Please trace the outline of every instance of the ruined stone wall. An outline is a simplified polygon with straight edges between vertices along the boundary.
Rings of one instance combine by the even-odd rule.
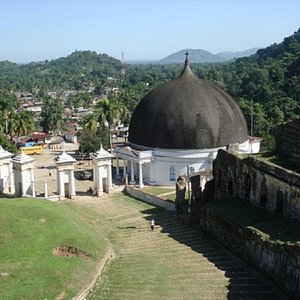
[[[273,281],[283,288],[293,299],[300,299],[300,242],[294,243],[282,243],[273,241],[255,229],[250,227],[241,227],[232,221],[227,219],[222,215],[208,208],[201,209],[200,222],[206,233],[210,234],[238,256],[248,263],[261,271]]]
[[[283,216],[291,220],[296,220],[300,222],[300,175],[298,174],[271,164],[260,161],[252,157],[241,158],[236,154],[223,150],[219,150],[217,157],[214,161],[213,166],[213,174],[214,198],[221,199],[236,197],[247,201],[253,205]]]
[[[282,125],[276,128],[275,133],[276,152],[280,156],[292,161],[298,165],[300,165],[300,119],[297,119]]]

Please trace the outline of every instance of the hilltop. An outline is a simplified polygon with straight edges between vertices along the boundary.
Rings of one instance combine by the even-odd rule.
[[[184,56],[187,50],[189,54],[189,61],[192,63],[214,63],[223,62],[237,58],[249,56],[255,53],[259,48],[254,48],[243,51],[235,52],[228,51],[226,52],[220,52],[216,54],[212,54],[211,52],[201,49],[183,49],[171,54],[164,58],[155,62],[161,64],[182,63]]]

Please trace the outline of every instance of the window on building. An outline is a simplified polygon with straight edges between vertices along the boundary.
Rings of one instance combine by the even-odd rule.
[[[174,166],[171,166],[170,169],[170,181],[176,181],[176,171]]]

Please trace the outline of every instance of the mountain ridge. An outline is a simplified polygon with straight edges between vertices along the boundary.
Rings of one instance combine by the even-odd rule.
[[[220,52],[216,54],[212,54],[212,53],[206,50],[202,49],[183,49],[173,53],[153,63],[164,64],[181,63],[187,50],[189,54],[189,59],[190,63],[212,63],[225,62],[237,58],[246,57],[256,53],[259,48],[255,46],[255,48],[248,49],[244,51],[238,51],[234,52],[232,51]]]

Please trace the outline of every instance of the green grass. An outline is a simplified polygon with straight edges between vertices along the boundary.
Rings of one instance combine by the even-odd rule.
[[[73,296],[86,284],[90,281],[97,262],[104,254],[107,245],[103,237],[84,221],[64,203],[54,203],[43,200],[23,199],[0,199],[0,272],[8,273],[8,276],[0,277],[0,299],[54,299],[65,291],[65,299],[69,299]],[[53,249],[61,245],[74,246],[91,254],[91,259],[86,259],[75,257],[59,257],[52,254]]]
[[[167,200],[175,201],[176,195],[175,187],[165,187],[151,186],[147,186],[142,189],[142,191],[152,194],[156,196],[159,196],[164,199]],[[171,193],[167,195],[162,195],[166,193]]]
[[[256,229],[260,231],[262,235],[266,235],[273,240],[284,242],[290,241],[291,242],[295,242],[300,240],[300,224],[298,223],[291,222],[284,218],[280,216],[269,213],[261,209],[254,207],[247,203],[240,200],[232,199],[208,202],[207,206],[214,209],[239,224],[245,227],[251,227]]]
[[[143,190],[144,191],[154,195],[160,195],[166,193],[172,192],[174,191],[175,193],[175,189],[174,187],[170,188],[172,187],[167,187],[163,188],[165,187],[153,186],[146,186],[148,187],[144,187]]]
[[[212,250],[212,258],[216,255],[214,244],[201,238],[197,245],[203,250],[193,250],[194,242],[190,245],[192,231],[176,222],[172,212],[138,201],[120,193],[105,198],[61,203],[55,203],[30,199],[0,200],[0,272],[7,272],[8,276],[0,278],[0,299],[55,299],[64,291],[66,299],[70,299],[84,286],[91,281],[97,263],[104,255],[109,239],[116,257],[105,267],[101,276],[88,296],[89,299],[198,299],[199,293],[206,299],[214,299],[215,294],[219,299],[225,299],[228,292],[228,278],[212,263],[206,258]],[[79,258],[52,256],[52,249],[59,245],[67,245],[74,246],[91,254],[91,260]],[[154,216],[157,225],[161,226],[161,232],[156,228],[154,232],[149,231],[149,217]],[[198,236],[193,236],[194,241],[198,241]],[[223,255],[221,249],[218,255]]]

